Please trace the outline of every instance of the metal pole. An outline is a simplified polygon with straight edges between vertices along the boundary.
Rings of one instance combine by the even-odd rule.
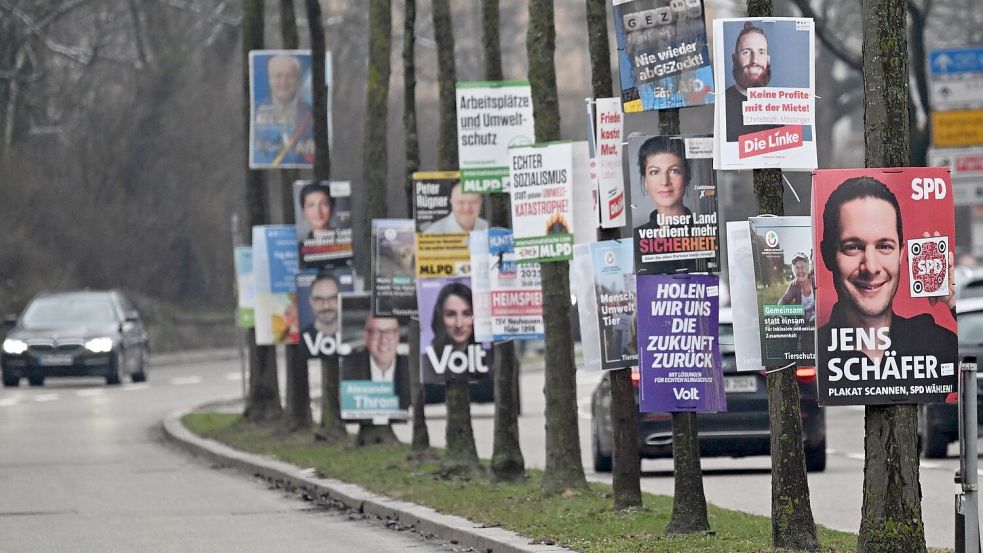
[[[957,499],[957,520],[962,517],[962,537],[957,524],[957,550],[966,551],[980,551],[977,457],[977,365],[975,356],[969,356],[962,359],[960,374],[959,407],[960,455],[960,475],[961,485]]]
[[[247,374],[246,337],[246,330],[239,327],[240,308],[239,307],[238,296],[241,292],[236,286],[236,305],[234,321],[235,331],[237,339],[237,348],[239,356],[242,394],[243,400],[246,400],[248,392]],[[239,232],[239,220],[238,215],[234,213],[231,217],[231,228],[233,251],[235,256],[235,248],[241,244]]]

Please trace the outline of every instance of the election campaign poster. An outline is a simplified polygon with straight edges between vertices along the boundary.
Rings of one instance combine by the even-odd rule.
[[[810,217],[780,217],[762,216],[749,218],[750,236],[755,277],[762,364],[769,369],[789,367],[812,367],[815,363],[814,337],[816,316],[815,260],[811,242],[812,230]]]
[[[385,317],[416,317],[415,258],[415,228],[413,219],[373,219],[372,224],[372,312],[374,316]]]
[[[509,181],[509,157],[508,148],[512,146],[533,144],[535,135],[531,89],[528,81],[481,81],[477,82],[458,82],[456,86],[458,146],[462,188],[464,192],[487,193],[506,191]]]
[[[713,103],[713,74],[709,52],[702,0],[614,0],[614,22],[617,45],[621,88],[625,112],[635,112],[679,108]]]
[[[296,300],[295,277],[298,270],[298,265],[295,227],[291,225],[253,226],[252,232],[254,281],[256,288],[255,323],[256,345],[271,345],[289,343],[298,343],[300,331]]]
[[[595,371],[601,370],[600,336],[597,313],[597,300],[595,292],[593,261],[590,243],[579,243],[574,245],[574,256],[571,265],[570,277],[574,285],[575,291],[575,306],[578,312],[578,318],[581,338],[583,362],[585,369]]]
[[[638,307],[638,341],[640,376],[640,411],[644,413],[653,412],[719,412],[727,410],[720,349],[718,340],[719,288],[719,277],[715,275],[637,275]]]
[[[631,239],[597,242],[590,244],[597,311],[596,314],[600,337],[600,352],[601,370],[607,370],[634,367],[638,366],[638,352],[635,331],[636,318],[635,275],[633,271],[633,251]]]
[[[736,170],[758,168],[779,168],[787,170],[810,170],[817,167],[815,113],[815,66],[814,21],[806,18],[744,18],[714,20],[714,48],[716,93],[718,97],[715,114],[716,159],[715,167],[722,170]]]
[[[447,172],[414,172],[414,216],[416,227],[415,239],[417,278],[438,278],[450,276],[462,276],[471,274],[468,232],[488,229],[487,219],[482,216],[483,204],[487,203],[481,194],[462,192],[459,171]]]
[[[715,174],[712,167],[712,137],[653,136],[632,134],[628,141],[631,190],[631,219],[635,249],[635,273],[640,274],[657,274],[706,272],[715,273],[719,271],[719,255],[717,193]]]
[[[307,358],[335,356],[337,353],[337,334],[339,326],[339,316],[338,297],[339,293],[354,291],[354,274],[351,268],[339,268],[303,269],[297,273],[296,280],[298,312],[299,316],[301,349]]]
[[[469,245],[472,273],[471,282],[475,340],[480,341],[487,341],[492,339],[491,301],[491,277],[490,273],[492,263],[489,250],[489,233],[507,230],[494,227],[486,231],[472,231],[469,236]]]
[[[312,168],[315,153],[311,83],[311,54],[309,50],[254,50],[249,52],[250,100],[249,168],[257,169]],[[331,103],[332,77],[330,52],[325,55],[325,83],[327,90],[328,136],[332,137],[331,124]]]
[[[344,293],[339,296],[339,328],[340,378],[339,387],[342,420],[385,425],[393,419],[403,420],[407,419],[410,402],[410,376],[405,337],[397,318],[378,318],[371,315],[369,294],[361,293]]]
[[[416,283],[420,316],[420,326],[421,378],[424,383],[444,383],[452,379],[460,378],[471,380],[491,377],[491,344],[476,341],[474,333],[473,306],[470,277],[418,279]]]
[[[727,258],[731,261],[728,265],[736,366],[738,371],[759,371],[764,369],[761,360],[761,349],[756,282],[753,263],[748,263],[753,254],[748,221],[728,221],[726,226],[727,232]]]
[[[597,98],[595,102],[597,115],[594,165],[594,169],[597,186],[597,195],[600,211],[600,227],[605,228],[621,228],[627,223],[626,202],[622,158],[622,143],[624,139],[623,112],[618,98]]]
[[[237,315],[237,323],[240,328],[253,328],[255,324],[255,314],[256,292],[254,281],[252,250],[252,246],[235,246],[234,251],[234,266],[236,277]]]
[[[587,140],[583,141],[574,141],[570,143],[572,158],[571,189],[571,197],[586,200],[584,201],[572,201],[572,211],[573,243],[579,243],[592,242],[596,241],[597,231],[599,224],[599,214],[597,202],[597,191],[596,180],[591,177],[591,162],[589,144]],[[589,203],[586,198],[593,198]]]
[[[544,338],[541,267],[539,263],[517,263],[514,247],[514,241],[511,229],[493,228],[488,234],[488,269],[490,293],[490,309],[492,340],[499,341],[512,339],[521,340],[540,340]]]
[[[872,168],[816,171],[813,178],[813,211],[816,249],[822,254],[816,270],[817,298],[817,367],[820,405],[885,404],[943,402],[956,397],[959,358],[955,309],[953,254],[955,247],[954,207],[948,170],[944,168]]]
[[[510,148],[511,183],[510,187],[512,219],[517,258],[519,262],[543,262],[569,260],[572,256],[572,246],[574,239],[572,188],[573,184],[573,151],[571,142],[555,142]],[[588,177],[585,157],[584,176]]]
[[[299,180],[294,183],[293,196],[301,267],[336,266],[351,264],[352,254],[351,182],[346,181],[333,181]]]

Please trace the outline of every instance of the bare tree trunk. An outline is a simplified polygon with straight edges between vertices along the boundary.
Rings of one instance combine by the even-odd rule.
[[[340,413],[339,359],[337,355],[321,359],[321,418],[319,426],[315,431],[315,439],[331,443],[339,443],[348,439],[348,434]]]
[[[359,232],[366,237],[370,234],[370,224],[372,219],[385,217],[386,212],[387,164],[387,148],[386,133],[390,71],[391,30],[391,0],[369,0],[369,61],[366,98],[365,130],[363,144],[363,169],[366,191],[366,211],[364,219],[359,223],[362,227]],[[362,274],[368,274],[368,256],[361,256],[365,261],[359,264]]]
[[[454,38],[449,0],[432,0],[433,24],[438,57],[439,119],[439,132],[437,150],[439,170],[458,170],[457,128],[456,123],[456,69],[454,55]],[[469,388],[467,378],[450,378],[445,385],[447,414],[446,435],[446,453],[445,462],[454,473],[465,473],[480,469],[471,422],[471,412]]]
[[[247,336],[250,366],[250,384],[243,416],[251,422],[266,423],[278,421],[282,413],[277,378],[275,348],[271,346],[261,346],[256,344],[255,331],[250,329]],[[242,56],[244,98],[248,98],[250,89],[248,51],[264,48],[263,23],[264,0],[248,0],[244,2],[243,19],[243,51]],[[265,199],[264,177],[261,171],[251,170],[246,167],[246,181],[247,223],[249,227],[265,224],[268,220],[268,210]],[[248,137],[251,117],[249,102],[244,102],[244,143],[248,145]]]
[[[413,173],[419,170],[420,163],[416,113],[415,38],[416,0],[405,0],[403,58],[404,82],[404,108],[403,121],[406,144],[406,192],[408,217],[413,217]],[[420,366],[420,331],[418,319],[410,319],[408,325],[408,339],[410,347],[409,368],[411,376],[412,440],[412,453],[418,456],[428,452],[430,445],[425,412],[425,390],[421,381]]]
[[[569,262],[542,263],[543,314],[546,350],[544,391],[546,402],[546,463],[542,486],[548,492],[561,492],[572,489],[587,489],[580,451],[576,397],[576,370],[570,321],[571,309],[569,274]],[[556,35],[553,0],[529,0],[529,23],[526,43],[535,122],[535,135],[538,143],[560,139],[560,121],[554,60]]]
[[[861,553],[886,552],[924,552],[926,547],[920,500],[921,496],[917,442],[917,405],[880,405],[865,407],[865,456],[863,498],[858,548]],[[867,167],[903,167],[909,165],[908,72],[905,0],[863,0],[863,41],[865,112],[864,116],[866,160]]]
[[[359,429],[355,439],[355,446],[359,447],[375,445],[399,444],[399,441],[392,429],[391,424],[381,425],[376,425],[369,423],[364,423],[359,425]]]
[[[495,410],[493,452],[491,463],[493,478],[497,481],[515,481],[525,477],[524,460],[519,442],[518,414],[520,397],[517,384],[519,365],[513,341],[493,344],[493,367]],[[499,20],[499,0],[482,0],[482,38],[485,67],[485,78],[489,81],[499,81],[504,79],[501,56]],[[490,195],[491,211],[490,226],[511,228],[509,198],[507,193],[494,193]]]

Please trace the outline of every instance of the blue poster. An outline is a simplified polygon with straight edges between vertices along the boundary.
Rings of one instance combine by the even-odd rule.
[[[296,230],[294,226],[278,225],[266,227],[267,258],[269,263],[270,285],[269,291],[273,293],[291,293],[295,291],[295,278],[299,268],[298,261]]]

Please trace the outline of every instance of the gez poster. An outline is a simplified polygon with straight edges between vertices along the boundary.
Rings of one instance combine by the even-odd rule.
[[[255,322],[256,344],[261,345],[292,344],[298,343],[300,335],[296,296],[295,279],[298,268],[295,227],[291,225],[268,225],[252,227],[253,261],[254,282],[256,289]]]
[[[820,405],[921,403],[942,402],[957,392],[958,356],[954,290],[953,257],[955,245],[953,194],[948,169],[942,168],[826,170],[813,174],[813,208],[816,248],[822,256],[817,263],[817,364]]]
[[[465,192],[487,193],[506,192],[509,180],[509,146],[533,144],[535,134],[530,84],[526,81],[481,81],[477,82],[458,82],[456,86],[458,147],[462,187]]]
[[[510,187],[512,219],[517,260],[521,263],[571,260],[574,237],[573,212],[573,148],[571,142],[556,142],[528,146],[514,147],[510,149],[511,182]]]
[[[727,410],[718,337],[719,295],[719,278],[715,275],[639,275],[637,279],[638,297],[638,340],[640,376],[640,412],[718,412]]]
[[[370,297],[366,294],[341,294],[339,303],[340,317],[340,380],[339,385],[341,416],[345,421],[370,421],[375,424],[385,424],[392,419],[403,420],[407,419],[410,400],[410,376],[405,335],[396,318],[379,318],[372,316],[370,309]]]
[[[638,365],[638,353],[635,332],[635,308],[636,304],[635,281],[632,265],[632,247],[631,240],[611,240],[602,242],[590,243],[590,249],[592,258],[597,325],[600,336],[600,352],[601,370],[607,370],[634,367]]]
[[[337,336],[339,328],[339,293],[352,292],[354,288],[353,269],[347,268],[303,269],[296,275],[297,301],[299,316],[301,349],[307,358],[319,357],[324,358],[337,355]]]
[[[255,50],[249,52],[250,100],[249,168],[258,169],[312,168],[315,152],[311,84],[311,55],[309,50]],[[325,82],[327,93],[328,136],[331,137],[331,102],[332,80],[330,52],[325,55]]]
[[[765,368],[775,369],[793,366],[814,366],[815,360],[814,336],[816,316],[816,298],[815,265],[811,239],[812,231],[810,218],[805,216],[753,217],[749,219],[750,234],[753,257],[761,350],[761,363]]]
[[[372,224],[372,290],[371,295],[373,315],[381,317],[412,317],[417,315],[415,279],[415,227],[412,219],[373,219]]]
[[[420,362],[421,378],[424,383],[444,383],[452,379],[476,380],[491,377],[491,343],[477,341],[474,334],[474,316],[470,277],[447,278],[418,279],[416,283],[420,318]]]
[[[712,167],[712,137],[631,135],[628,142],[628,159],[631,187],[631,224],[633,228],[635,269],[636,274],[657,274],[707,272],[714,273],[719,271],[719,253],[716,175]]]
[[[715,125],[719,156],[716,166],[723,171],[758,168],[779,168],[787,170],[811,170],[817,166],[815,127],[815,66],[814,23],[812,19],[796,18],[714,19],[716,85],[718,98],[715,115]]]
[[[414,172],[414,217],[416,228],[415,239],[417,278],[439,278],[451,276],[463,276],[471,274],[468,232],[488,229],[487,219],[483,215],[487,198],[480,194],[462,192],[459,172]]]
[[[635,112],[679,108],[713,103],[713,79],[702,0],[614,0],[614,21],[617,44],[622,100],[625,112]]]
[[[333,181],[299,180],[294,183],[293,196],[301,267],[336,266],[350,264],[352,252],[351,183],[347,181]]]

